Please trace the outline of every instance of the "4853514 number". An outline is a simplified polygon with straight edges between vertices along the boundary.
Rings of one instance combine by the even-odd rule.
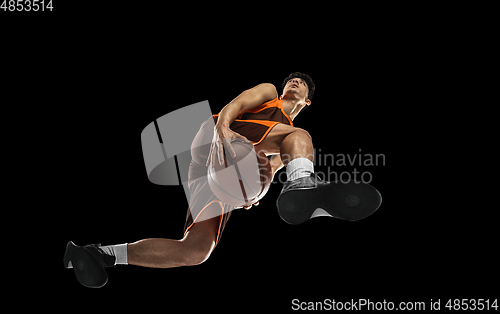
[[[487,299],[449,299],[446,304],[445,307],[449,310],[498,310],[497,299],[491,299],[493,300]]]
[[[53,7],[52,0],[47,1],[43,0],[3,0],[2,4],[0,5],[0,9],[7,11],[46,11],[52,11]]]

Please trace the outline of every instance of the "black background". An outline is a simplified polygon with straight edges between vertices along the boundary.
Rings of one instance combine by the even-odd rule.
[[[347,300],[359,298],[424,301],[449,298],[492,298],[491,282],[496,282],[492,219],[454,204],[463,192],[451,184],[444,172],[452,165],[442,160],[441,134],[432,129],[442,106],[442,77],[446,71],[448,56],[446,43],[439,31],[426,29],[421,22],[406,26],[401,19],[337,19],[338,12],[321,25],[289,18],[279,11],[243,19],[204,20],[199,24],[191,23],[195,16],[179,21],[175,12],[126,6],[89,9],[54,1],[55,12],[23,15],[24,25],[32,28],[21,36],[12,36],[11,54],[29,65],[12,72],[11,81],[27,83],[30,113],[39,124],[36,144],[45,166],[38,173],[46,180],[38,189],[37,205],[51,209],[32,216],[44,224],[38,235],[56,233],[58,238],[47,240],[52,250],[44,255],[51,265],[42,277],[49,278],[58,300],[68,296],[83,306],[122,306],[135,305],[162,306],[167,310],[185,306],[199,310],[223,309],[238,310],[289,310],[293,299],[304,301]],[[80,285],[62,263],[65,244],[70,240],[79,245],[99,242],[105,245],[129,242],[151,237],[181,239],[187,205],[182,187],[157,186],[148,181],[142,156],[140,135],[145,125],[168,112],[207,99],[214,114],[241,92],[262,82],[274,83],[280,93],[282,80],[295,70],[309,74],[317,85],[311,108],[296,118],[294,125],[310,131],[315,147],[325,153],[340,154],[385,154],[386,165],[375,167],[356,167],[359,172],[371,171],[374,185],[383,195],[383,204],[373,216],[355,223],[320,217],[295,227],[282,222],[274,204],[281,187],[274,184],[258,208],[235,210],[216,249],[206,262],[198,266],[162,270],[120,265],[108,270],[109,282],[103,289],[87,289]],[[352,171],[354,167],[345,167],[334,171]],[[25,61],[36,54],[38,62]]]

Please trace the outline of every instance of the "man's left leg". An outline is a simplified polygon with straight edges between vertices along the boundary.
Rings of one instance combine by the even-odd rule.
[[[314,172],[314,168],[313,164],[314,158],[314,150],[311,136],[307,131],[302,129],[283,124],[278,124],[271,130],[267,136],[261,143],[257,145],[258,149],[263,150],[267,153],[279,153],[283,164],[286,168],[288,183],[302,178],[309,178]]]
[[[259,144],[259,148],[269,153],[275,153],[279,152],[287,173],[287,179],[277,202],[278,211],[283,220],[291,224],[299,224],[317,216],[328,216],[351,221],[360,220],[370,215],[377,210],[381,203],[380,193],[373,187],[367,184],[351,182],[332,183],[321,180],[314,174],[314,151],[311,137],[307,131],[286,125],[280,124],[272,129],[266,138]]]

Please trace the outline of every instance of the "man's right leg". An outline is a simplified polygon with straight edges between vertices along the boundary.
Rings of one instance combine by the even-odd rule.
[[[77,279],[83,286],[96,288],[104,286],[109,279],[104,267],[112,267],[118,262],[122,264],[129,264],[147,267],[164,268],[195,265],[201,264],[209,257],[215,245],[218,235],[221,217],[214,217],[193,224],[182,240],[156,239],[147,239],[126,245],[126,254],[116,254],[118,250],[122,250],[124,245],[102,247],[98,245],[75,246],[71,241],[67,244],[64,259],[64,267],[73,268]],[[217,202],[208,206],[220,206]]]

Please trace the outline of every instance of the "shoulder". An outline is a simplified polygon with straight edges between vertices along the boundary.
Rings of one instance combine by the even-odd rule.
[[[252,90],[260,94],[263,100],[266,101],[272,100],[276,98],[278,94],[277,95],[277,90],[276,88],[273,84],[269,83],[262,83],[252,88]]]
[[[275,87],[271,84],[267,83],[263,83],[256,86],[250,89],[246,90],[233,100],[230,104],[234,102],[240,105],[240,114],[254,109],[264,104],[273,100],[277,99],[277,92]]]

